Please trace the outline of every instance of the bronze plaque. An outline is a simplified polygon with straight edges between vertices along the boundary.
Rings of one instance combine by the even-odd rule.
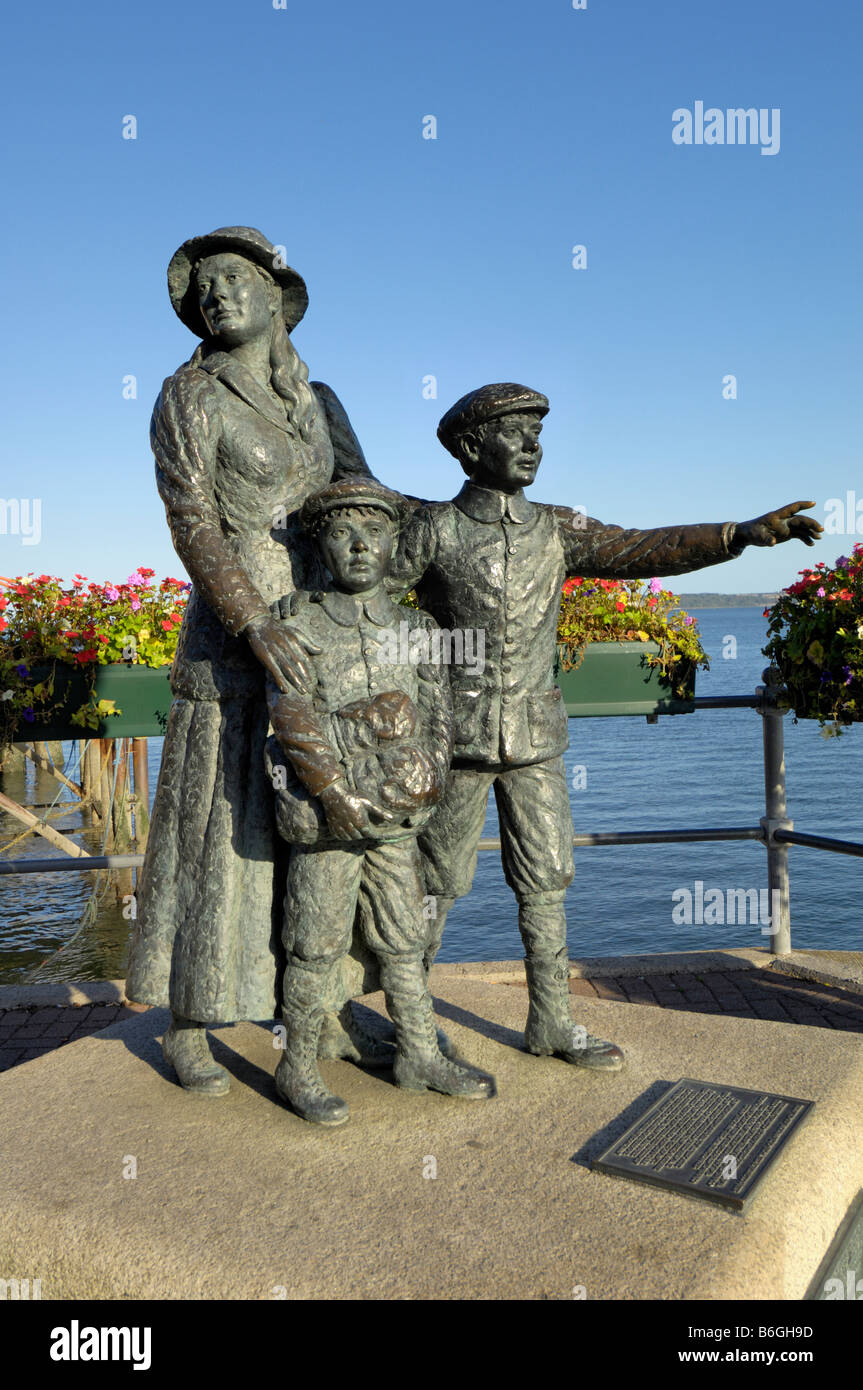
[[[645,1112],[613,1145],[591,1164],[594,1169],[699,1197],[743,1211],[762,1176],[814,1105],[813,1101],[683,1078]]]

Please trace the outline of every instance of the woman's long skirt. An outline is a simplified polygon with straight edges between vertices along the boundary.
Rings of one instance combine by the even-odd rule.
[[[139,884],[126,990],[131,1001],[170,1007],[177,1015],[207,1023],[270,1019],[276,1011],[284,962],[281,944],[281,921],[287,848],[276,830],[273,787],[265,772],[264,747],[268,732],[268,716],[264,698],[194,701],[177,698],[170,711],[145,860]]]

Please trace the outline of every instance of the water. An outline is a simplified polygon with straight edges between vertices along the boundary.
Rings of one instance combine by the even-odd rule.
[[[719,710],[661,719],[653,726],[642,718],[572,719],[566,766],[570,788],[576,764],[586,769],[586,787],[570,793],[574,824],[579,831],[757,825],[764,809],[761,717],[751,710]],[[673,893],[698,881],[722,891],[766,887],[765,851],[759,843],[730,843],[576,849],[576,877],[567,897],[568,945],[572,957],[766,945],[761,925],[677,925],[672,921]],[[69,873],[4,877],[1,881],[0,983],[17,983],[44,961],[36,980],[122,978],[125,969],[129,924],[110,884],[91,924],[74,936],[97,877],[104,885],[105,875]],[[813,721],[794,725],[790,716],[784,719],[789,813],[798,829],[862,841],[863,728],[855,727],[840,739],[824,740]],[[792,940],[797,948],[863,949],[863,918],[859,909],[863,870],[860,860],[797,847],[790,851]],[[503,877],[497,852],[482,852],[472,893],[452,909],[439,959],[447,961],[508,959],[522,955],[515,901]],[[766,624],[760,609],[694,610],[713,665],[698,681],[699,695],[748,694],[761,682]],[[30,765],[24,776],[7,774],[0,779],[4,793],[23,803],[54,801],[58,784]],[[98,853],[100,838],[73,812],[55,825]],[[39,857],[60,853],[29,836],[13,853]],[[150,790],[155,790],[162,740],[151,739]],[[22,827],[0,814],[0,850]],[[496,807],[492,796],[484,834],[498,835]],[[736,658],[722,658],[725,637],[736,638]],[[76,745],[63,746],[71,759],[77,756]]]

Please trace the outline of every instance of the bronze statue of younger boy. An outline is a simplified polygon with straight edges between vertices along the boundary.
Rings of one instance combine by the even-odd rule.
[[[452,713],[446,673],[428,657],[429,615],[394,603],[383,584],[406,507],[403,497],[367,478],[335,483],[307,499],[300,517],[315,539],[333,582],[326,591],[300,591],[281,601],[280,612],[307,644],[316,682],[312,693],[284,692],[268,682],[268,703],[274,736],[268,748],[268,765],[276,789],[278,829],[291,844],[282,934],[287,955],[282,999],[287,1042],[275,1074],[277,1091],[302,1118],[326,1125],[343,1124],[349,1117],[347,1103],[326,1089],[317,1067],[319,1033],[331,993],[330,978],[351,945],[354,926],[378,963],[381,984],[395,1029],[394,1077],[398,1086],[475,1099],[494,1096],[494,1080],[485,1073],[441,1053],[423,964],[428,925],[424,916],[424,885],[416,836],[443,792],[452,750]],[[408,650],[395,638],[408,627]],[[424,639],[410,650],[410,634]]]
[[[534,481],[542,454],[539,438],[548,403],[546,396],[516,383],[486,385],[462,397],[441,419],[437,436],[469,477],[453,501],[420,505],[402,534],[393,571],[405,589],[416,588],[419,601],[443,629],[484,632],[484,669],[450,666],[454,721],[454,755],[445,794],[420,837],[428,892],[437,898],[435,929],[427,951],[427,966],[434,959],[449,907],[471,888],[489,792],[493,787],[498,807],[504,874],[517,899],[529,994],[525,1044],[531,1054],[559,1056],[571,1064],[617,1071],[624,1061],[618,1047],[572,1027],[564,898],[573,874],[571,813],[562,757],[569,738],[566,712],[553,676],[562,581],[572,575],[623,579],[685,573],[737,557],[747,545],[772,545],[795,536],[810,545],[823,528],[798,512],[814,503],[796,502],[751,521],[626,530],[599,522],[570,508],[533,503],[523,489]],[[613,890],[609,893],[609,915],[614,915]]]

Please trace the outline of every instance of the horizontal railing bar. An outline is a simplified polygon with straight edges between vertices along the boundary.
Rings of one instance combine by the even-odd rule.
[[[741,708],[762,708],[767,702],[762,695],[755,694],[751,695],[695,697],[691,702],[696,709]]]
[[[91,856],[79,858],[70,857],[61,859],[21,859],[5,861],[0,857],[0,874],[39,873],[48,873],[58,871],[69,871],[140,868],[144,862],[144,856],[139,854],[123,855]]]
[[[859,857],[863,857],[863,844],[802,832],[777,829],[773,835],[773,839],[793,844],[820,849]]]
[[[722,841],[762,841],[765,834],[760,827],[731,827],[684,830],[671,830],[582,833],[573,836],[573,845],[577,847]],[[84,858],[0,860],[0,874],[49,872],[73,870],[88,870],[139,868],[144,864],[144,855],[122,855],[96,856]],[[500,838],[484,838],[479,841],[478,850],[501,850]]]
[[[574,835],[572,842],[575,847],[588,847],[592,846],[679,843],[713,841],[764,841],[764,830],[760,827],[705,828],[701,829],[582,833]],[[485,838],[480,840],[478,848],[482,850],[493,850],[502,848],[500,838]]]

